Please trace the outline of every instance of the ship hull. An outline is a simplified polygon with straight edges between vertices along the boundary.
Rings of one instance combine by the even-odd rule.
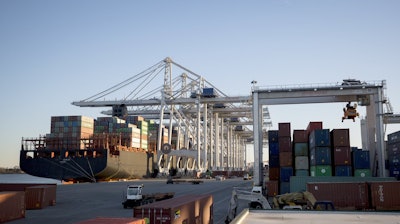
[[[97,156],[93,156],[93,151],[91,151],[90,156],[68,156],[64,157],[58,156],[45,156],[41,155],[36,152],[32,152],[21,150],[20,155],[20,168],[26,173],[35,176],[55,179],[69,181],[92,181],[116,179],[122,179],[139,178],[150,175],[153,171],[154,157],[152,153],[129,151],[118,151],[118,155],[112,154],[106,149],[100,150],[96,148]],[[54,152],[50,151],[45,151],[41,154],[50,155],[54,155]],[[83,153],[83,150],[78,151]],[[61,155],[65,155],[63,152]]]

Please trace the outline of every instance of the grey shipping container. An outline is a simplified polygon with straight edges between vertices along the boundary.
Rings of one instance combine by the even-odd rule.
[[[145,205],[138,207],[134,208],[133,213],[133,217],[143,219],[147,218],[150,224],[162,223],[165,224],[198,223],[202,223],[213,224],[213,200],[212,195],[186,195],[184,196],[178,197]]]
[[[21,191],[3,191],[5,192],[0,192],[0,223],[8,222],[9,221],[24,218],[25,216],[25,193]]]

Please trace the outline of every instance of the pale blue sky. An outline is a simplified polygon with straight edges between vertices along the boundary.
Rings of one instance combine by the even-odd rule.
[[[340,82],[344,78],[355,78],[363,80],[387,80],[389,97],[396,111],[400,111],[400,59],[400,1],[338,0],[332,1],[308,0],[302,1],[288,0],[236,1],[232,0],[210,1],[106,1],[99,0],[73,1],[44,1],[0,0],[0,97],[2,104],[0,112],[0,167],[10,167],[18,164],[21,137],[33,137],[50,132],[50,117],[58,115],[84,115],[94,117],[101,116],[101,108],[81,108],[70,105],[72,101],[81,100],[136,74],[168,56],[174,60],[202,76],[229,95],[247,95],[251,92],[251,80],[257,80],[259,85],[326,83]],[[309,121],[323,121],[326,128],[351,128],[352,145],[360,146],[360,122],[341,122],[343,104],[321,104],[316,107],[311,105],[270,107],[271,117],[276,129],[278,122],[292,122],[292,129],[305,129]],[[399,130],[399,125],[389,125],[388,133]]]

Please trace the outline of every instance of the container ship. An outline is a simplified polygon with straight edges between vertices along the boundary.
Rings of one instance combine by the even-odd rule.
[[[35,138],[23,138],[22,141],[20,155],[20,168],[26,173],[35,176],[55,179],[67,181],[90,181],[139,178],[146,176],[156,175],[155,162],[157,158],[156,153],[156,141],[158,129],[158,125],[152,121],[145,121],[143,117],[139,116],[129,116],[124,119],[116,117],[100,117],[96,119],[83,116],[56,116],[51,118],[51,133]],[[162,126],[163,134],[162,142],[168,139],[168,131]]]

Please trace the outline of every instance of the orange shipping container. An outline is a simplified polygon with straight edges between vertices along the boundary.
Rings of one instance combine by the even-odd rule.
[[[371,199],[371,205],[373,209],[380,210],[384,210],[388,211],[395,210],[400,210],[400,196],[399,192],[400,186],[400,182],[396,181],[394,182],[373,182],[369,183],[370,187]]]
[[[25,193],[26,209],[40,209],[44,208],[48,206],[52,206],[56,204],[56,185],[41,185],[37,186],[25,187]]]
[[[0,223],[2,223],[17,219],[24,218],[25,216],[25,196],[24,192],[20,191],[12,191],[8,192],[0,192]]]

